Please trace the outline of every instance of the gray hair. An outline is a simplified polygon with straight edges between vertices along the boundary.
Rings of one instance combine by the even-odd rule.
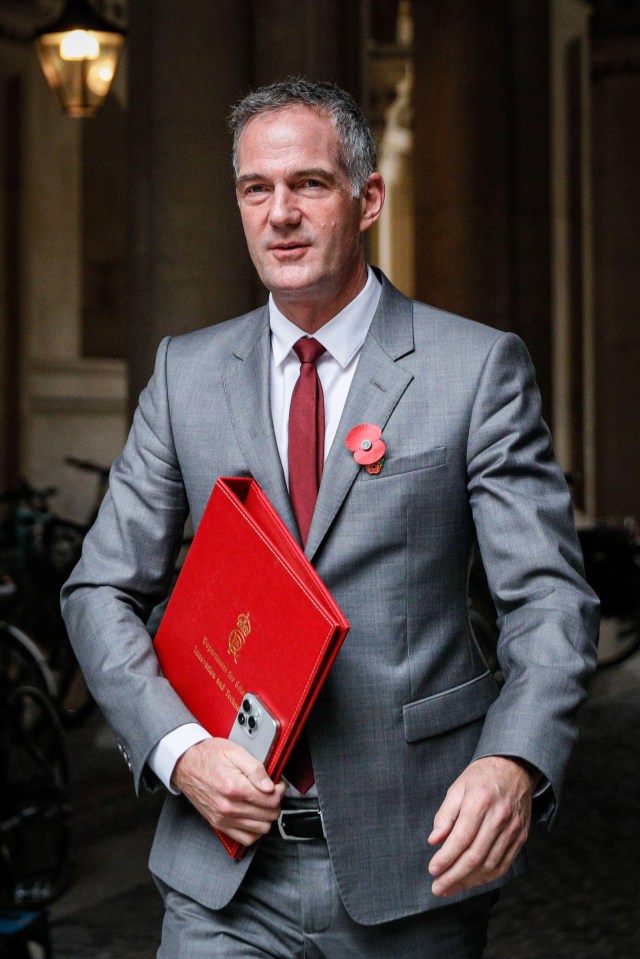
[[[285,81],[264,86],[249,94],[235,105],[228,121],[234,135],[233,146],[233,164],[236,177],[238,173],[238,146],[241,134],[249,120],[258,115],[279,110],[292,105],[302,105],[331,115],[338,134],[339,144],[339,160],[350,182],[354,198],[359,197],[370,174],[375,170],[377,155],[376,144],[367,121],[361,109],[350,95],[335,84],[310,81],[300,78],[291,78]]]

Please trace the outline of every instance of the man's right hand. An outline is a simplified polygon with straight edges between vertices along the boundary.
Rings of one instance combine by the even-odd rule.
[[[263,764],[250,755],[243,747],[220,738],[208,738],[190,747],[177,761],[172,777],[172,784],[182,792],[212,827],[219,829],[232,839],[248,846],[267,833],[278,816],[285,789],[284,781],[274,785]]]

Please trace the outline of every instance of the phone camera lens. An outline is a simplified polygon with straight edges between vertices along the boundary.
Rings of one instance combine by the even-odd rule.
[[[237,719],[238,723],[240,726],[244,726],[246,722],[246,718],[244,714],[243,713],[239,713]]]
[[[244,699],[242,706],[243,710],[248,714],[251,710],[251,703],[249,699]]]
[[[248,725],[250,730],[255,730],[256,726],[256,720],[254,716],[250,716],[248,720]]]

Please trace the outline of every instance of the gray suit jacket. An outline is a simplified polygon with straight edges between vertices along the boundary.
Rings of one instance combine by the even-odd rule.
[[[576,713],[596,657],[597,601],[585,583],[567,488],[553,457],[528,354],[518,338],[408,300],[383,278],[383,295],[361,355],[336,437],[327,459],[306,551],[352,626],[307,727],[332,863],[346,908],[358,923],[376,923],[442,905],[430,892],[428,832],[449,785],[472,759],[491,754],[522,757],[541,770],[550,782],[550,816],[560,794],[564,770],[576,733]],[[193,718],[160,673],[144,623],[151,608],[165,593],[189,509],[196,527],[218,475],[253,475],[293,533],[297,532],[277,450],[269,407],[269,327],[266,307],[232,321],[161,343],[153,377],[143,394],[125,450],[113,467],[110,490],[78,565],[63,592],[65,621],[92,690],[125,747],[138,785],[149,753],[161,736]],[[238,887],[253,855],[236,864],[184,797],[166,797],[151,857],[151,869],[170,885],[212,908],[224,906]],[[470,562],[480,548],[502,628],[498,653],[506,680],[500,693],[476,645],[468,622],[467,589]],[[367,474],[344,446],[347,432],[363,421],[381,426],[388,456],[380,475]],[[521,856],[509,874],[525,868]]]

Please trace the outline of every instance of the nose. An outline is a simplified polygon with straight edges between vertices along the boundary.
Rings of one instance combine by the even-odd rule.
[[[269,213],[269,222],[274,227],[280,227],[293,225],[297,225],[300,221],[302,215],[297,200],[295,192],[290,189],[284,184],[278,184],[275,188],[273,192]]]

